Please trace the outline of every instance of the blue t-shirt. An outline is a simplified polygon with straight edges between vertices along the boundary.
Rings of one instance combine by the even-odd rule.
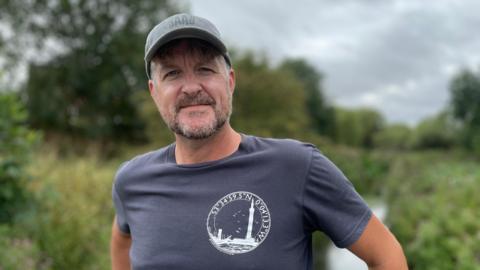
[[[321,230],[339,247],[347,247],[355,242],[362,233],[371,216],[371,211],[340,170],[313,146],[292,140],[268,139],[243,135],[238,150],[228,157],[215,161],[189,165],[180,165],[175,162],[175,144],[137,157],[125,163],[117,173],[113,188],[113,198],[119,230],[132,236],[130,255],[132,266],[134,270],[167,269],[183,270],[192,269],[239,269],[266,269],[287,270],[312,269],[312,257],[311,236],[314,231]]]

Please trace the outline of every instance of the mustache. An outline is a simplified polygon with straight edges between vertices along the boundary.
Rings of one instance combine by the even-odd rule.
[[[194,95],[183,94],[177,101],[175,108],[176,112],[179,112],[182,108],[190,106],[201,105],[207,105],[212,106],[216,105],[216,104],[215,100],[208,95],[208,94],[203,91],[202,91],[200,92],[199,92]]]

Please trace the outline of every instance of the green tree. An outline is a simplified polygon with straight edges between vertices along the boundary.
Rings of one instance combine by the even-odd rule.
[[[372,148],[374,145],[374,136],[383,128],[384,120],[381,114],[373,109],[363,108],[350,110],[348,109],[336,108],[335,116],[335,135],[334,140],[338,143],[359,147]]]
[[[463,124],[463,142],[466,147],[472,148],[480,153],[480,75],[468,70],[464,70],[455,75],[450,84],[451,100],[451,105],[453,109],[453,116]]]
[[[431,118],[427,118],[420,122],[414,130],[412,135],[410,141],[411,146],[418,149],[435,148],[449,148],[455,145],[456,141],[456,136],[457,132],[454,123],[451,121],[449,113],[443,112]]]
[[[327,103],[322,86],[323,75],[303,59],[287,59],[281,64],[281,68],[290,72],[303,84],[303,88],[305,92],[305,105],[315,131],[321,135],[332,137],[334,130],[334,109]]]
[[[242,132],[251,133],[263,136],[290,137],[295,137],[299,138],[308,133],[308,116],[304,106],[305,99],[303,87],[302,83],[289,73],[283,70],[271,68],[268,64],[266,60],[255,60],[254,54],[246,54],[235,59],[234,64],[237,79],[233,102],[232,125]]]
[[[88,138],[108,140],[117,139],[140,140],[144,137],[143,131],[144,125],[137,116],[137,108],[131,98],[133,91],[146,88],[143,58],[143,47],[147,32],[155,24],[177,9],[170,1],[135,1],[131,0],[111,1],[92,0],[36,1],[21,0],[17,1],[3,0],[0,15],[0,22],[9,26],[18,35],[14,35],[8,40],[4,40],[3,44],[15,44],[19,46],[5,48],[10,54],[18,56],[29,50],[20,42],[31,41],[29,45],[36,45],[35,56],[29,60],[28,79],[24,91],[31,124],[35,127]],[[51,52],[46,56],[44,51]]]

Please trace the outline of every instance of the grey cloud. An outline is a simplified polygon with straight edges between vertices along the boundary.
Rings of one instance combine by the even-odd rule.
[[[208,18],[218,25],[228,42],[236,48],[261,50],[275,62],[287,57],[305,57],[325,74],[325,87],[331,100],[339,105],[360,106],[365,105],[365,95],[373,96],[377,101],[373,106],[380,110],[390,121],[400,121],[413,123],[444,108],[448,100],[448,84],[452,71],[461,67],[480,65],[480,37],[476,34],[480,19],[478,13],[480,2],[474,0],[464,1],[450,1],[446,0],[430,1],[397,0],[385,1],[352,0],[342,1],[325,0],[319,1],[312,0],[288,2],[243,0],[245,1],[198,0],[192,2],[192,9],[194,13]],[[388,92],[388,87],[394,86],[400,89],[409,83],[414,82],[407,96]]]

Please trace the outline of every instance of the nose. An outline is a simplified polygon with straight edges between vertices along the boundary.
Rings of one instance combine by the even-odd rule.
[[[199,80],[192,74],[188,74],[190,75],[185,76],[184,82],[181,90],[182,92],[183,93],[189,95],[194,95],[198,94],[198,92],[202,91],[202,86]]]

